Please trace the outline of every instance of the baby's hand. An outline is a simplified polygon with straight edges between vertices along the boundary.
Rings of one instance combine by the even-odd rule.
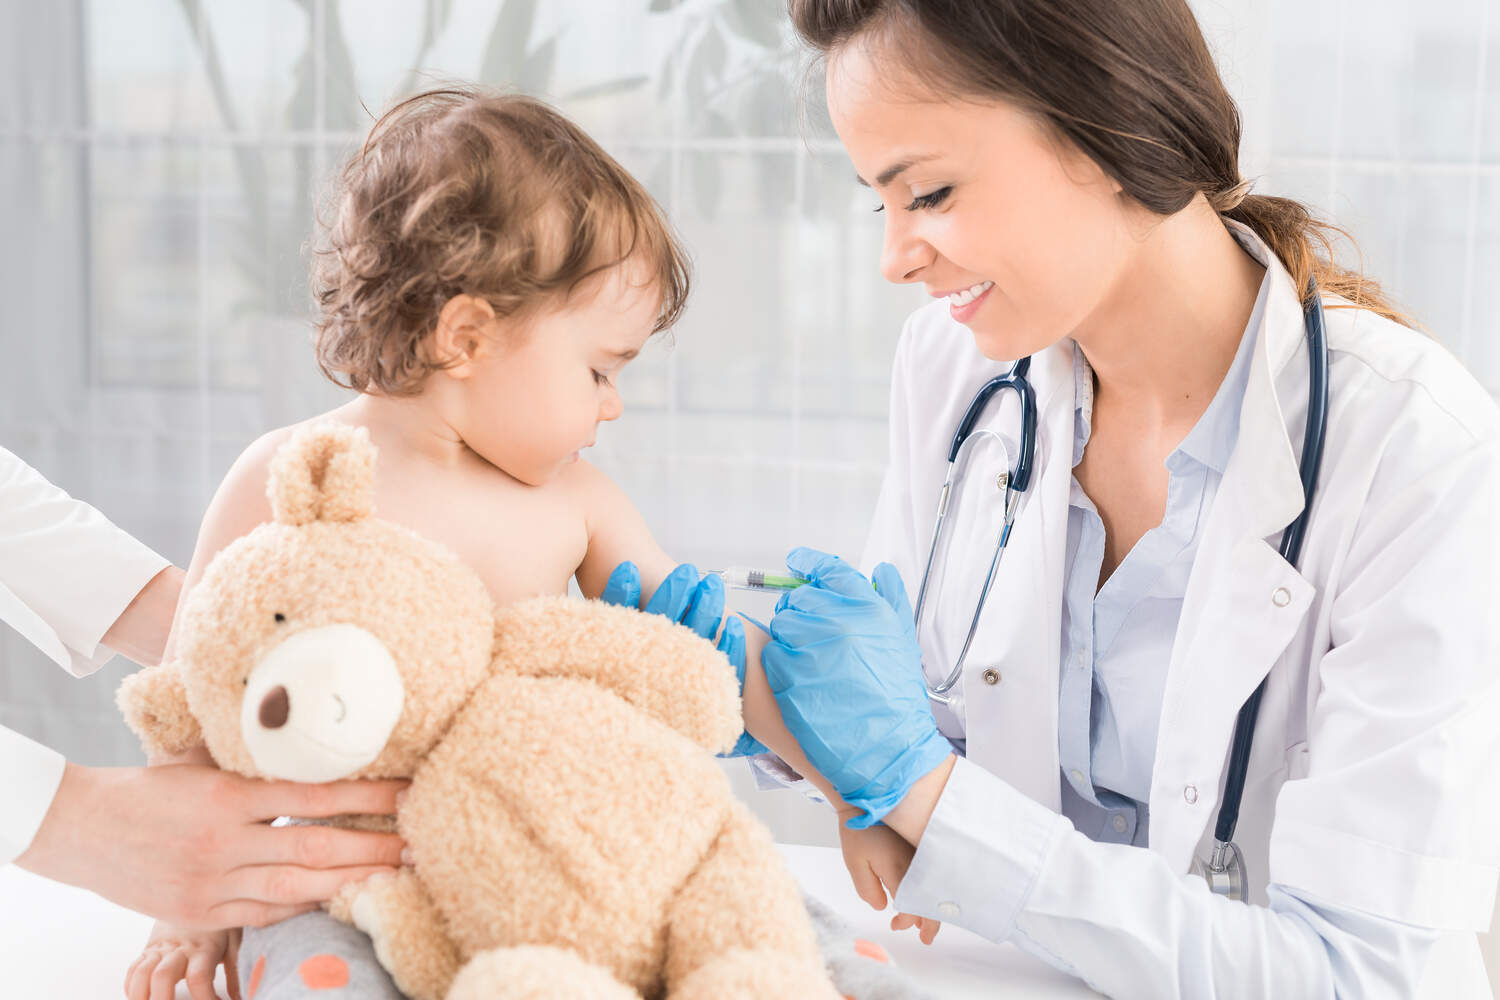
[[[236,964],[241,931],[237,929],[218,931],[189,931],[159,921],[154,927],[142,952],[126,973],[125,994],[128,1000],[174,1000],[177,982],[185,980],[192,1000],[217,1000],[214,984],[216,967],[222,963],[225,969],[229,1000],[241,1000]]]
[[[863,829],[849,829],[845,820],[862,812],[856,806],[839,809],[839,834],[843,858],[858,894],[876,910],[884,910],[887,904],[887,891],[892,901],[916,851],[907,841],[888,827],[879,825]],[[941,924],[935,920],[898,912],[891,921],[891,930],[901,930],[915,926],[923,943],[931,944]]]

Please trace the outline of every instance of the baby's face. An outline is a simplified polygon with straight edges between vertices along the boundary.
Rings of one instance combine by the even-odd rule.
[[[624,408],[617,387],[620,372],[650,338],[660,304],[656,289],[642,280],[637,269],[627,263],[613,268],[582,285],[565,304],[531,319],[525,330],[498,329],[490,340],[495,349],[482,354],[471,377],[462,382],[462,438],[476,453],[511,476],[532,486],[548,482],[579,457],[579,452],[593,444],[599,422],[617,419]]]

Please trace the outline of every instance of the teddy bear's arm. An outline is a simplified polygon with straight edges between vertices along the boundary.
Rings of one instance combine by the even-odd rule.
[[[788,872],[768,832],[743,807],[735,803],[712,847],[670,903],[667,918],[666,993],[674,1000],[710,1000],[747,991],[752,996],[839,1000],[826,973],[809,917],[796,882]]]
[[[743,727],[735,670],[713,644],[665,617],[601,603],[562,597],[538,597],[508,607],[496,615],[496,656],[492,670],[536,677],[564,677],[592,681],[709,750],[723,752],[734,745]]]
[[[381,874],[345,886],[328,905],[332,916],[369,934],[378,959],[402,991],[414,1000],[443,1000],[461,965],[457,948],[446,934],[444,919],[413,868],[404,867],[392,874]]]
[[[127,677],[118,690],[116,699],[129,727],[136,733],[150,758],[178,754],[202,744],[203,738],[199,725],[189,706],[181,672],[173,662],[145,669]]]

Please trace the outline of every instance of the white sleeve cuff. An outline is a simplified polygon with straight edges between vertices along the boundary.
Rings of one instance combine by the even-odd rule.
[[[66,762],[62,755],[11,730],[0,726],[0,794],[6,798],[6,807],[0,811],[0,865],[10,863],[29,847],[46,815],[62,779]]]
[[[100,644],[104,635],[136,597],[159,573],[171,566],[172,562],[120,530],[121,543],[107,568],[86,578],[78,606],[97,612],[96,617],[65,621],[58,631],[71,656],[71,663],[64,667],[76,677],[85,677],[95,672],[115,656],[115,651]]]
[[[1007,939],[1053,844],[1072,827],[1067,820],[1014,789],[1003,780],[964,758],[958,758],[896,895],[897,909],[959,925],[998,943]]]
[[[102,637],[141,590],[171,563],[82,501],[75,500],[5,449],[0,448],[0,616],[72,675],[85,676],[104,664],[114,653],[99,646]]]

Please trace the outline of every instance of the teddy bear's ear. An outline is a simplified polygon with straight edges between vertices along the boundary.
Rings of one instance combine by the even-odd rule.
[[[127,677],[117,691],[116,700],[130,728],[136,733],[149,756],[180,753],[202,743],[203,737],[197,721],[190,709],[181,673],[175,662],[145,669]]]
[[[350,521],[369,516],[373,513],[375,449],[365,428],[322,422],[300,428],[277,451],[270,465],[268,496],[275,520],[279,523],[301,525],[317,520]]]

